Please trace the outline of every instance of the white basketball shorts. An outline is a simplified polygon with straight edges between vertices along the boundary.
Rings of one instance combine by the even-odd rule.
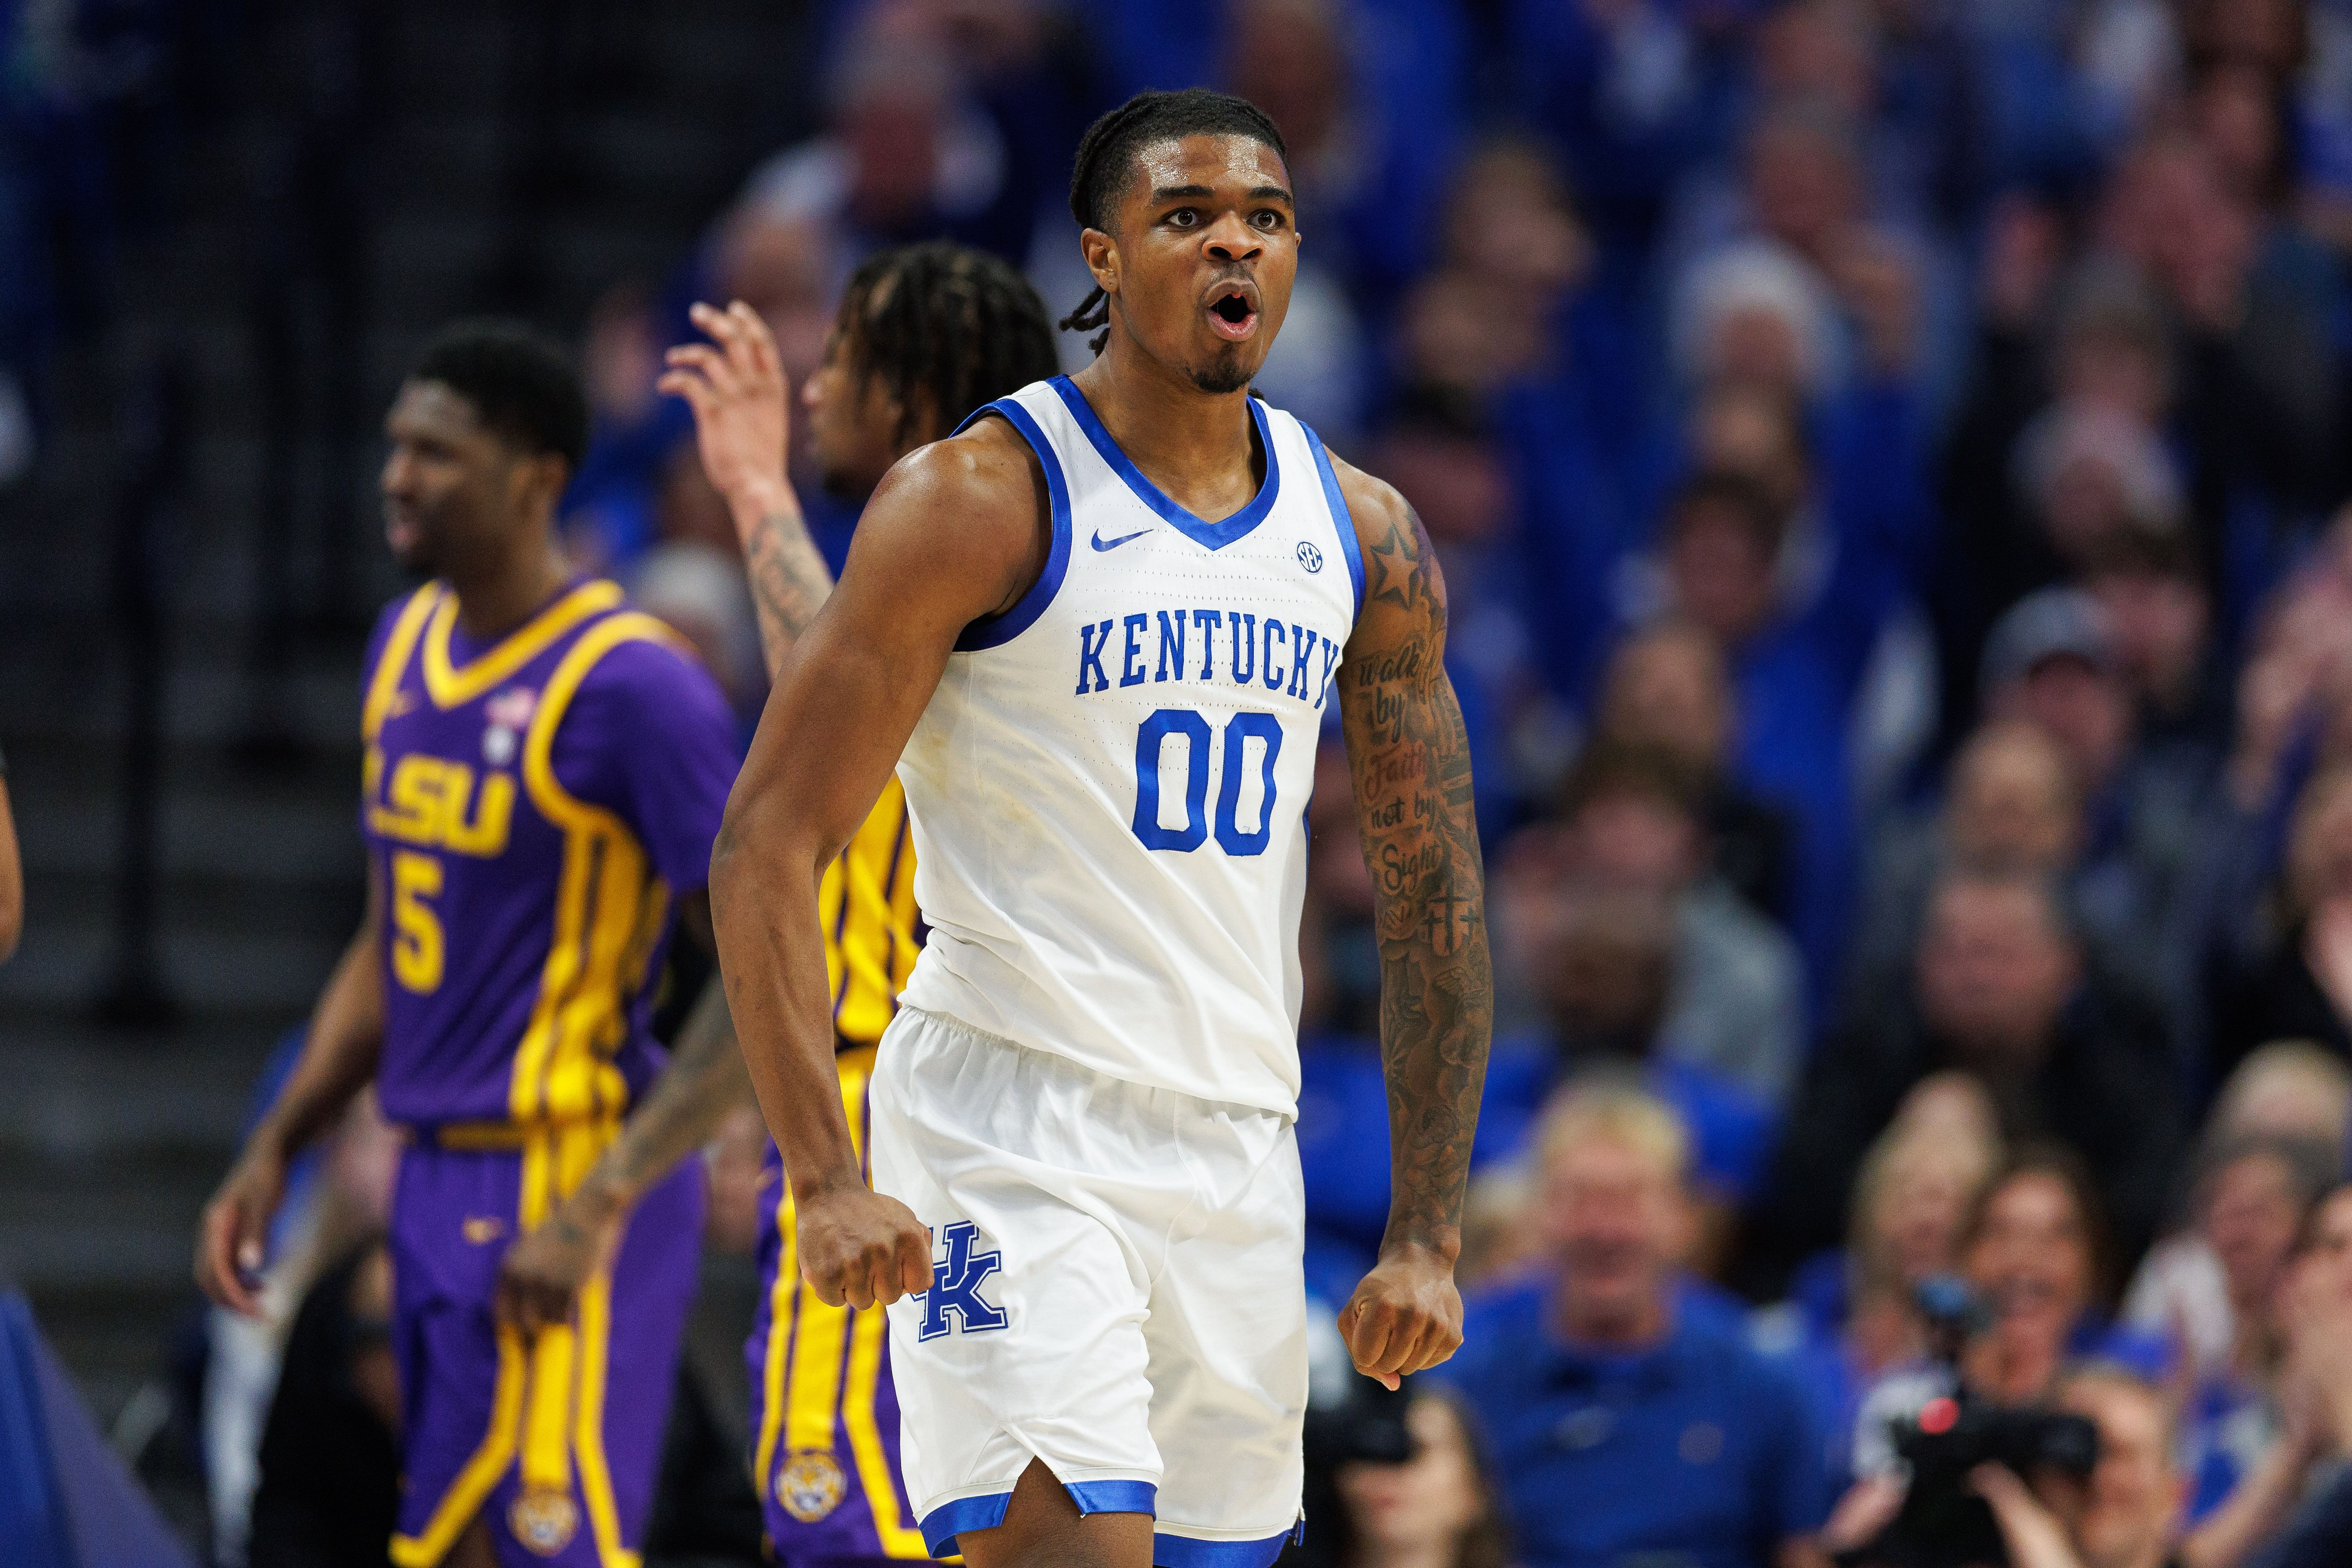
[[[1042,1460],[1083,1511],[1141,1511],[1156,1516],[1154,1562],[1168,1568],[1265,1568],[1299,1525],[1302,1492],[1301,1424],[1308,1389],[1303,1276],[1304,1194],[1293,1130],[1287,1118],[1126,1082],[905,1005],[881,1041],[870,1099],[873,1184],[908,1205],[934,1236],[934,1286],[887,1309],[892,1370],[902,1410],[905,1487],[934,1557],[953,1553],[958,1533],[1001,1524],[1013,1485],[1033,1459]]]

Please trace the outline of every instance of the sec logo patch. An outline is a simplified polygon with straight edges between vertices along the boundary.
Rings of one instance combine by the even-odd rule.
[[[1323,563],[1323,557],[1318,548],[1309,541],[1300,541],[1297,548],[1297,557],[1308,574],[1318,573]]]
[[[778,1503],[792,1518],[806,1524],[825,1519],[842,1501],[847,1484],[843,1471],[831,1454],[819,1450],[800,1450],[790,1455],[777,1473],[773,1489]]]

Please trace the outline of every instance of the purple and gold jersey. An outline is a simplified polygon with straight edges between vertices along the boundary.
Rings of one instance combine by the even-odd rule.
[[[386,1117],[415,1128],[476,1123],[534,1126],[617,1121],[661,1061],[646,1026],[677,895],[706,886],[710,851],[737,766],[733,720],[715,683],[667,626],[630,608],[613,583],[578,583],[511,635],[475,648],[457,626],[457,596],[443,584],[430,584],[388,610],[372,645],[364,711],[363,834],[383,890],[387,1029],[377,1088]]]

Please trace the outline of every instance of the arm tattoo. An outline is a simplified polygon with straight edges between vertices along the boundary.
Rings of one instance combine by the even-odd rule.
[[[1425,532],[1407,508],[1404,526],[1394,523],[1369,552],[1367,603],[1402,632],[1362,651],[1343,677],[1341,698],[1365,857],[1376,889],[1381,979],[1381,1032],[1391,1121],[1392,1181],[1390,1240],[1450,1246],[1457,1235],[1492,1026],[1492,983],[1484,919],[1483,866],[1474,812],[1470,759],[1462,713],[1442,660],[1447,613]]]
[[[642,1194],[711,1138],[730,1110],[751,1102],[751,1085],[720,984],[714,976],[680,1028],[672,1058],[599,1159],[596,1175],[632,1195]]]
[[[771,679],[776,675],[787,652],[807,627],[833,587],[833,576],[814,542],[796,504],[766,515],[745,545],[745,565],[758,616],[764,658]]]

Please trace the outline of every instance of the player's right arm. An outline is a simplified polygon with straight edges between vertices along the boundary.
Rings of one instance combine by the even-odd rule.
[[[812,539],[786,471],[790,394],[772,337],[758,312],[739,300],[723,311],[702,302],[691,307],[691,319],[713,342],[672,347],[658,390],[686,398],[694,414],[699,455],[707,476],[728,504],[744,556],[770,679],[834,589],[834,577]]]
[[[362,926],[330,978],[314,1010],[305,1047],[277,1100],[249,1136],[239,1158],[203,1214],[195,1270],[197,1283],[213,1300],[251,1316],[260,1312],[258,1273],[264,1261],[268,1228],[282,1195],[287,1167],[293,1156],[336,1121],[375,1074],[386,1026],[381,962],[382,883],[372,868],[367,905]]]
[[[1024,442],[1000,421],[986,420],[964,436],[917,450],[893,468],[865,510],[843,579],[781,667],[727,811],[711,865],[712,910],[729,1002],[761,1110],[784,1161],[797,1211],[796,1246],[803,1273],[821,1300],[861,1308],[929,1287],[929,1235],[903,1205],[866,1186],[838,1089],[818,889],[824,872],[873,806],[940,678],[958,637],[971,621],[1009,609],[1039,576],[1048,544],[1043,476]]]

